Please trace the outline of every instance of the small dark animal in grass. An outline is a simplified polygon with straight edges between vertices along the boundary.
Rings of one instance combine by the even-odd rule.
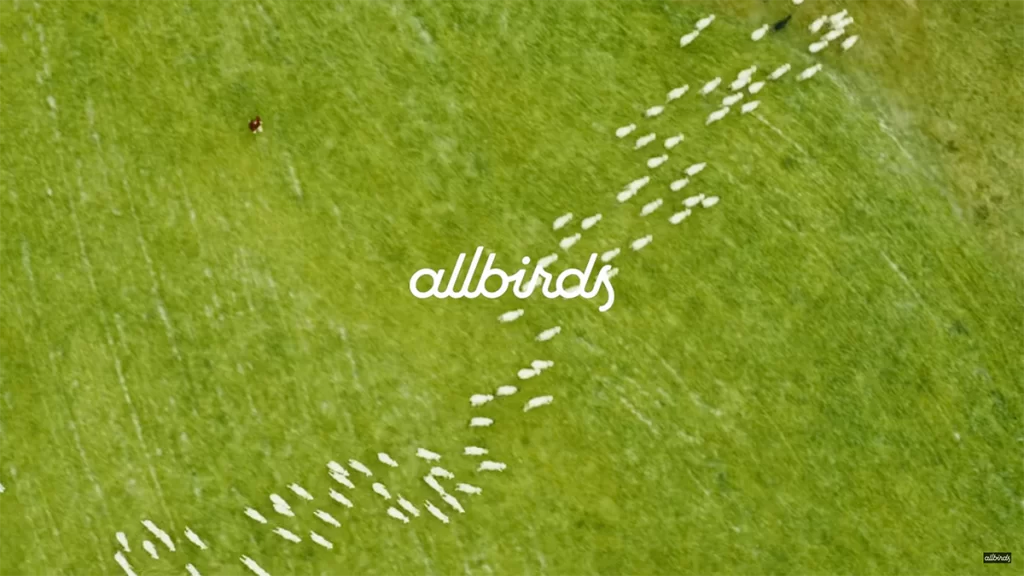
[[[250,131],[254,134],[259,133],[263,131],[262,122],[260,117],[256,116],[254,119],[249,122],[249,127]]]
[[[787,26],[792,17],[792,13],[783,19],[776,22],[773,26],[774,31],[780,31]]]

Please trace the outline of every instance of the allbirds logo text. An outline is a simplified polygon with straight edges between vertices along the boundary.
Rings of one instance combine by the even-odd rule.
[[[610,274],[612,266],[604,265],[598,272],[591,289],[586,288],[597,260],[597,254],[592,254],[585,271],[574,269],[565,269],[556,279],[545,270],[544,259],[538,262],[530,278],[525,280],[526,268],[511,275],[492,267],[496,254],[490,254],[474,289],[469,289],[484,249],[478,246],[461,287],[456,291],[456,286],[466,254],[460,254],[449,278],[447,288],[441,289],[446,270],[422,269],[413,274],[409,282],[410,293],[418,298],[466,298],[471,299],[481,296],[492,300],[503,296],[511,285],[513,295],[521,299],[529,298],[538,284],[542,284],[542,294],[549,299],[560,298],[570,299],[580,296],[586,299],[593,299],[604,288],[607,293],[607,301],[598,309],[603,312],[611,308],[614,301],[614,292]],[[429,277],[432,282],[429,290],[423,291],[418,288],[422,277]],[[488,282],[495,278],[502,282],[497,290],[488,290]],[[573,278],[580,280],[577,285],[566,287],[567,281]],[[522,265],[529,265],[530,257],[523,257]]]

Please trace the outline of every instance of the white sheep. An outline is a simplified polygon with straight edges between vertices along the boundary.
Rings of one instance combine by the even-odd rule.
[[[374,482],[372,486],[372,490],[386,500],[390,500],[391,496],[389,492],[383,484],[378,482]]]
[[[846,33],[843,28],[837,28],[830,31],[822,37],[824,40],[830,42],[834,41]]]
[[[854,35],[849,37],[842,42],[841,46],[844,51],[848,50],[856,44],[859,39],[859,35]]]
[[[619,271],[620,270],[616,267],[617,268],[613,268],[607,273],[606,277],[610,279],[613,278],[618,275]]]
[[[670,183],[670,188],[674,193],[686,187],[689,182],[689,178],[681,178],[683,179],[678,179]]]
[[[296,535],[292,532],[284,528],[278,527],[273,532],[277,534],[283,538],[290,541],[294,543],[301,543],[301,538]]]
[[[663,200],[659,198],[655,200],[644,205],[641,211],[641,216],[644,217],[649,215],[658,209],[663,204]]]
[[[270,574],[268,573],[253,560],[247,556],[241,556],[240,561],[251,571],[258,576],[270,576]]]
[[[124,551],[130,553],[131,551],[127,538],[124,532],[116,532],[116,538],[118,542]],[[249,507],[246,511],[247,515],[251,511],[256,513],[257,517],[262,518],[259,513]],[[262,519],[262,523],[266,523],[266,519]]]
[[[638,251],[642,249],[648,245],[653,239],[653,235],[647,235],[636,240],[631,243],[631,247],[633,251]]]
[[[701,88],[700,95],[705,96],[713,91],[719,86],[722,81],[720,77],[717,77],[707,83]]]
[[[290,517],[294,517],[294,514],[288,504],[283,498],[276,494],[271,494],[270,499],[273,505],[273,509],[280,514]]]
[[[522,309],[517,309],[504,313],[498,317],[499,323],[506,323],[511,322],[521,317],[526,311]]]
[[[427,461],[437,461],[441,459],[441,455],[426,449],[422,448],[417,448],[416,456]]]
[[[465,511],[461,504],[454,496],[449,493],[444,493],[446,494],[441,495],[442,500],[460,513],[465,513]]]
[[[680,87],[673,89],[667,94],[666,100],[669,102],[680,98],[688,92],[689,86],[685,85]]]
[[[800,5],[805,1],[803,0],[792,0],[793,4],[796,5]]]
[[[635,124],[629,124],[629,125],[621,127],[616,130],[616,135],[619,139],[624,138],[634,131],[637,128]]]
[[[331,499],[348,508],[352,508],[353,506],[352,502],[343,495],[332,489],[329,490],[329,496]]]
[[[746,114],[752,112],[758,108],[760,104],[760,100],[755,100],[750,102],[745,103],[741,108],[741,114]]]
[[[744,96],[743,92],[739,92],[734,94],[729,95],[723,98],[722,102],[722,106],[727,108],[732,106],[743,98]]]
[[[151,533],[168,548],[168,549],[173,552],[177,550],[173,541],[167,533],[167,532],[161,529],[154,523],[150,520],[146,519],[141,522],[147,530]]]
[[[657,137],[655,133],[651,133],[637,139],[635,144],[634,149],[639,149],[644,147],[654,141]]]
[[[854,17],[846,17],[834,25],[835,28],[845,28],[854,23]]]
[[[445,524],[449,524],[449,519],[447,515],[446,515],[429,501],[425,501],[425,505],[430,514]]]
[[[115,560],[126,574],[126,576],[137,576],[132,567],[121,551],[117,551],[114,556]],[[260,576],[269,576],[267,573],[257,575]]]
[[[678,134],[667,138],[664,142],[664,147],[667,149],[672,149],[684,140],[683,134]]]
[[[381,452],[377,455],[380,462],[390,467],[398,467],[398,463],[391,456],[386,453]]]
[[[186,571],[188,572],[189,576],[202,576],[200,572],[196,569],[194,565],[188,562],[185,567]],[[262,127],[260,127],[260,131],[262,131]]]
[[[550,340],[561,332],[561,326],[556,326],[543,331],[536,336],[535,341],[542,342]]]
[[[402,513],[394,507],[389,507],[387,510],[387,515],[404,523],[409,523],[409,518]]]
[[[719,202],[719,197],[715,196],[705,198],[701,203],[703,208],[709,208],[715,205]]]
[[[683,205],[687,208],[691,208],[701,203],[705,197],[703,193],[695,196],[691,196],[683,200]]]
[[[837,23],[842,21],[846,17],[848,13],[848,9],[844,9],[839,12],[833,14],[828,17],[831,24],[835,25]]]
[[[478,468],[478,471],[504,471],[506,468],[506,464],[500,462],[488,461],[482,461]]]
[[[536,265],[538,268],[545,269],[558,260],[558,253],[553,253],[549,255],[541,258],[537,261]]]
[[[706,121],[706,125],[709,125],[715,122],[719,121],[727,115],[730,109],[731,108],[725,107],[711,113],[708,117]]]
[[[322,510],[317,510],[314,514],[315,516],[324,522],[334,527],[339,527],[341,526],[340,522],[328,513]]]
[[[359,472],[369,477],[373,475],[372,471],[367,467],[360,462],[351,458],[348,463],[350,467]]]
[[[439,494],[444,494],[446,491],[439,483],[434,476],[428,475],[423,478],[424,482]]]
[[[331,475],[332,479],[350,489],[354,489],[355,486],[348,477],[338,473],[332,470],[329,474]]]
[[[535,370],[539,372],[550,368],[554,366],[554,362],[549,360],[535,360],[531,362],[531,367]]]
[[[313,500],[313,496],[306,490],[298,484],[294,483],[288,486],[290,490],[297,495],[305,500],[309,501]]]
[[[626,189],[635,191],[636,192],[638,191],[648,184],[650,180],[650,176],[645,176],[630,182],[627,186]]]
[[[564,250],[568,250],[570,248],[581,239],[581,234],[577,233],[570,236],[563,238],[559,243],[560,248]]]
[[[694,41],[700,34],[699,30],[694,30],[680,37],[680,41],[679,43],[680,47],[685,47]]]
[[[697,21],[695,25],[695,30],[702,30],[708,27],[715,19],[715,15],[711,14]]]
[[[623,203],[627,201],[636,195],[637,191],[632,189],[626,189],[619,193],[616,198],[619,203]]]
[[[461,492],[473,495],[478,495],[482,493],[482,489],[478,487],[463,483],[456,484],[456,490]]]
[[[824,15],[814,20],[809,26],[808,29],[812,34],[817,34],[828,21],[828,16]]]
[[[585,231],[591,228],[599,222],[600,222],[603,216],[599,213],[592,216],[588,217],[583,220],[581,224],[581,228]]]
[[[701,163],[693,164],[686,169],[686,174],[691,177],[695,176],[702,171],[703,171],[706,166],[706,161]]]
[[[827,47],[829,43],[828,40],[822,40],[817,42],[810,44],[808,48],[809,52],[813,54],[819,52]]]
[[[668,155],[660,155],[662,156],[651,157],[647,162],[647,166],[652,169],[659,167],[661,165],[668,160]]]
[[[759,68],[755,65],[751,65],[751,66],[743,70],[738,74],[737,78],[746,78],[749,80],[752,76]]]
[[[528,368],[520,369],[517,373],[517,377],[522,380],[526,380],[531,378],[539,374],[539,371],[532,368]]]
[[[546,396],[536,397],[531,399],[525,404],[523,412],[527,412],[533,409],[547,405],[553,403],[553,396]]]
[[[436,467],[432,467],[429,473],[430,476],[438,477],[446,479],[454,479],[454,474],[444,468],[435,466]]]
[[[674,213],[669,219],[670,223],[675,225],[680,223],[691,214],[691,210],[687,209],[680,212]]]
[[[469,456],[480,456],[488,454],[488,450],[484,448],[473,446],[464,447],[464,455]]]
[[[473,417],[470,422],[470,427],[490,427],[493,423],[493,419],[488,418],[484,417]]]
[[[340,464],[334,461],[330,461],[327,465],[329,470],[336,473],[346,477],[349,476],[349,472]]]
[[[553,230],[558,230],[563,227],[571,221],[573,217],[573,213],[567,213],[557,218],[553,223]]]
[[[333,549],[333,544],[325,538],[317,533],[311,530],[310,535],[310,539],[317,544],[327,549]]]
[[[649,108],[645,111],[644,115],[649,118],[659,116],[664,110],[664,106],[657,105]]]
[[[822,69],[822,64],[818,63],[804,70],[798,77],[798,81],[803,81],[812,78],[816,73]]]
[[[471,406],[476,407],[481,406],[493,400],[495,396],[486,394],[475,394],[470,397]]]
[[[517,388],[514,386],[505,385],[507,386],[502,386],[498,388],[496,392],[496,396],[509,396],[514,394],[517,392]]]
[[[266,518],[261,514],[253,508],[249,507],[244,511],[247,516],[256,521],[262,524],[266,524],[268,522]],[[126,541],[121,543],[123,547],[127,548],[127,544]]]
[[[750,77],[745,76],[741,76],[731,83],[729,87],[731,91],[735,92],[743,89],[750,81]]]
[[[777,80],[787,73],[788,73],[792,66],[788,63],[785,63],[777,68],[769,75],[769,79],[774,81]]]
[[[607,263],[616,257],[620,252],[620,248],[615,248],[605,252],[601,254],[600,258],[603,263]]]
[[[414,505],[399,494],[397,497],[397,501],[400,506],[406,511],[415,517],[419,517],[420,513]]]
[[[143,547],[146,552],[154,559],[159,559],[159,556],[155,547],[153,543],[146,539],[143,543]]]
[[[769,29],[769,25],[766,24],[752,32],[751,36],[751,40],[758,41],[762,39],[767,33]]]
[[[749,86],[748,90],[751,95],[757,94],[764,87],[765,83],[764,81],[760,81],[753,83]]]

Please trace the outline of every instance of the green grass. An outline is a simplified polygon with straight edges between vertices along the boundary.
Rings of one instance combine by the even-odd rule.
[[[749,31],[786,13],[790,3],[772,2],[14,2],[0,1],[0,481],[0,574],[116,574],[114,532],[128,532],[138,574],[181,574],[190,561],[205,575],[247,573],[237,556],[250,555],[272,574],[1021,574],[1019,565],[981,566],[983,551],[1024,552],[1024,400],[1024,149],[1024,5],[1018,2],[805,2],[786,31],[754,44]],[[521,255],[547,255],[561,236],[549,223],[565,211],[606,217],[554,267],[582,265],[587,257],[652,232],[650,247],[619,256],[615,307],[601,315],[593,302],[530,300],[525,318],[506,327],[494,319],[520,302],[415,300],[406,281],[419,267],[444,267],[482,243],[510,269]],[[327,460],[370,463],[390,489],[418,503],[431,495],[412,452],[420,445],[445,453],[444,466],[485,491],[446,527],[425,516],[406,526],[386,517],[379,497],[361,486],[350,512],[328,500]],[[693,94],[702,83],[757,63],[764,72],[788,60],[795,70],[759,95],[764,122],[734,114],[706,130],[703,120],[716,105]],[[614,193],[643,174],[657,143],[639,153],[610,134],[633,120],[664,137],[681,130],[687,137],[632,203],[617,206]],[[861,42],[848,53],[807,54],[809,20],[842,7],[850,9]],[[470,431],[468,396],[506,384],[534,357],[557,362],[513,397],[474,411],[497,420],[493,429]],[[336,543],[334,551],[286,541],[241,515],[249,505],[304,537],[313,528]],[[180,551],[151,561],[141,550],[144,517],[174,532]],[[721,203],[673,228],[665,221],[685,194],[721,195]],[[479,477],[458,453],[467,444],[485,445],[509,470]],[[640,113],[683,82],[692,90],[657,119],[640,121]],[[692,46],[680,51],[677,38],[709,11],[719,18]],[[681,193],[666,189],[684,166],[703,160],[710,166]],[[273,491],[289,497],[298,518],[275,517],[266,498]],[[521,403],[544,392],[556,395],[555,404],[523,416]],[[201,553],[179,536],[187,524],[211,545]],[[812,81],[797,84],[794,75],[817,60],[826,66]],[[303,484],[318,500],[303,505],[284,486]],[[333,530],[311,517],[319,506],[344,524]],[[640,205],[659,196],[669,205],[642,219]],[[403,465],[391,471],[376,463],[375,452],[387,451]],[[533,335],[558,323],[564,332],[546,344]],[[254,138],[244,126],[258,112],[266,131]]]

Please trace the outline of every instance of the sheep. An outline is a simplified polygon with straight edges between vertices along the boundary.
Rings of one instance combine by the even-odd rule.
[[[699,31],[704,29],[708,27],[715,19],[715,14],[710,15],[705,17],[697,21],[695,25],[695,29]]]
[[[484,417],[473,417],[470,422],[469,427],[490,427],[493,423],[493,419],[488,418]]]
[[[419,517],[420,515],[419,511],[414,505],[399,494],[397,497],[397,501],[400,506],[406,511],[415,517]]]
[[[610,279],[613,278],[618,275],[619,271],[620,270],[616,267],[611,270],[607,273],[606,277]]]
[[[599,213],[592,216],[586,218],[581,222],[581,227],[584,231],[589,229],[601,221],[602,215]]]
[[[691,210],[687,209],[673,214],[669,219],[670,223],[675,225],[680,223],[691,214]]]
[[[818,63],[804,70],[798,77],[798,81],[803,81],[812,78],[816,73],[822,69],[822,64]]]
[[[712,80],[708,82],[701,88],[700,93],[703,97],[709,94],[717,88],[721,82],[721,77],[717,77]]]
[[[715,205],[719,202],[719,197],[715,196],[711,196],[704,199],[701,203],[703,208],[709,208]]]
[[[290,517],[294,517],[294,514],[286,501],[277,494],[271,494],[270,499],[273,505],[273,509],[280,514]]]
[[[423,448],[417,448],[416,456],[425,460],[429,462],[432,461],[436,461],[441,459],[441,455],[425,449]]]
[[[828,17],[830,23],[834,25],[839,22],[840,22],[846,17],[848,13],[848,9],[844,9],[839,12],[835,13]]]
[[[663,201],[661,198],[655,200],[644,205],[641,211],[641,216],[643,217],[649,215],[658,209],[662,205]]]
[[[506,464],[500,462],[488,461],[483,461],[478,468],[478,471],[504,471],[506,468]]]
[[[124,532],[116,532],[116,538],[118,542],[124,551],[130,553],[131,551],[127,538]],[[250,510],[256,513],[256,515],[262,518],[256,511],[250,508],[245,512],[248,514]],[[262,523],[266,523],[266,519],[263,519]]]
[[[434,476],[428,475],[423,478],[424,482],[434,490],[440,495],[446,493],[446,490],[439,483]]]
[[[681,48],[685,47],[694,41],[700,34],[699,30],[695,30],[681,36],[679,44]]]
[[[605,252],[601,254],[600,258],[603,263],[607,263],[616,257],[620,252],[620,248],[615,248]]]
[[[248,556],[241,556],[240,561],[255,574],[258,576],[271,576],[267,572]]]
[[[769,79],[774,81],[780,79],[784,75],[791,69],[791,65],[789,63],[785,63],[777,68],[769,75]]]
[[[655,117],[661,114],[664,110],[664,106],[658,105],[649,108],[644,112],[644,116],[648,118]]]
[[[121,551],[117,551],[114,556],[115,560],[126,574],[126,576],[137,576],[132,567]],[[267,573],[257,575],[260,576],[269,576]]]
[[[688,92],[689,86],[685,85],[674,89],[670,91],[667,95],[666,101],[669,102],[680,98]]]
[[[837,28],[830,31],[822,37],[824,40],[830,42],[834,41],[843,35],[846,31],[842,28]]]
[[[686,174],[691,177],[695,176],[702,171],[706,166],[706,161],[701,163],[693,164],[686,169]]]
[[[327,549],[333,549],[333,544],[325,538],[317,533],[311,530],[310,535],[310,539],[317,544]]]
[[[380,452],[377,456],[379,461],[384,464],[390,467],[398,467],[398,463],[391,456],[386,453]]]
[[[683,134],[678,134],[667,138],[664,142],[664,147],[667,149],[672,149],[684,140]]]
[[[146,552],[154,559],[159,559],[159,556],[155,547],[151,541],[145,540],[143,543],[143,547]]]
[[[350,476],[348,472],[343,466],[338,463],[334,461],[330,461],[327,466],[330,471],[335,472],[345,477]]]
[[[627,201],[633,197],[637,192],[636,190],[626,189],[618,194],[616,198],[619,203],[623,203]]]
[[[743,70],[738,73],[737,78],[744,78],[749,80],[752,76],[759,68],[755,65],[751,65],[751,66]]]
[[[355,485],[350,481],[348,477],[340,474],[335,471],[331,471],[330,474],[334,480],[350,489],[354,489]]]
[[[796,5],[800,5],[802,4],[804,0],[792,0],[793,4]]]
[[[670,183],[670,188],[674,193],[686,187],[689,182],[689,178],[681,178],[683,179],[678,179]]]
[[[651,133],[637,139],[634,148],[635,150],[642,148],[646,146],[656,139],[656,133]]]
[[[330,489],[329,493],[329,497],[333,500],[342,505],[348,508],[353,508],[353,503],[343,495],[332,489]]]
[[[351,458],[348,463],[350,467],[359,472],[369,477],[373,476],[372,471],[364,465],[358,461]]]
[[[481,406],[493,400],[494,396],[485,394],[475,394],[470,397],[471,406],[476,407]]]
[[[647,235],[636,240],[631,243],[632,250],[637,251],[641,250],[645,247],[652,241],[653,237],[652,235]]]
[[[751,40],[758,41],[762,39],[767,33],[769,29],[769,25],[766,24],[752,32],[751,36]]]
[[[535,370],[539,372],[550,368],[554,366],[554,362],[549,360],[535,360],[531,362],[531,367]]]
[[[537,261],[536,265],[538,268],[545,269],[558,260],[558,256],[556,252],[549,255],[541,258]]]
[[[581,234],[577,233],[576,234],[563,238],[559,243],[560,248],[564,250],[568,250],[570,248],[581,239]]]
[[[536,336],[535,341],[542,342],[550,340],[561,332],[561,326],[556,326],[543,331]]]
[[[202,576],[200,572],[196,569],[194,565],[190,563],[189,563],[185,566],[187,572],[188,572],[189,576]]]
[[[404,523],[409,523],[409,518],[405,516],[402,512],[393,507],[389,507],[386,512],[391,517]]]
[[[740,92],[726,96],[722,101],[722,106],[727,108],[732,106],[744,97],[744,94],[741,92]]]
[[[546,396],[536,397],[530,400],[525,404],[523,412],[527,412],[533,409],[547,405],[553,403],[553,396]]]
[[[573,217],[573,213],[567,213],[557,218],[553,223],[553,230],[558,230],[563,227],[571,221]]]
[[[649,183],[650,179],[650,176],[645,176],[643,177],[632,181],[627,185],[626,189],[631,191],[637,192]]]
[[[821,41],[810,44],[808,48],[809,52],[813,54],[819,52],[827,47],[829,43],[826,39]]]
[[[290,531],[284,528],[278,527],[273,532],[281,537],[294,543],[300,543],[302,539]]]
[[[506,323],[511,322],[521,317],[526,311],[522,309],[517,309],[501,314],[498,318],[499,323]]]
[[[764,81],[760,81],[753,83],[749,86],[748,90],[751,95],[757,94],[764,87],[765,83]]]
[[[686,208],[690,208],[694,207],[701,202],[705,198],[704,194],[700,194],[695,196],[691,196],[683,200],[683,204]]]
[[[340,522],[328,513],[322,510],[318,510],[313,514],[324,522],[334,527],[339,527],[341,526]]]
[[[713,123],[721,120],[729,112],[730,108],[725,107],[711,113],[708,117],[706,121],[706,125],[709,125]]]
[[[484,448],[472,446],[464,447],[464,455],[469,456],[480,456],[488,454],[488,450]]]
[[[457,484],[455,490],[472,495],[478,495],[482,493],[482,489],[478,487],[463,483]]]
[[[652,169],[659,167],[661,165],[668,160],[668,155],[660,155],[662,156],[651,157],[647,162],[647,166]]]
[[[621,127],[616,130],[616,136],[621,139],[626,137],[636,129],[636,124],[629,124],[629,125]]]
[[[429,501],[425,501],[425,505],[427,509],[430,513],[432,515],[443,523],[448,525],[449,521],[448,516],[444,514],[441,510],[436,507]]]
[[[294,483],[288,486],[290,490],[297,495],[305,500],[309,501],[313,500],[313,496],[306,490],[302,487]]]
[[[167,533],[151,521],[147,519],[142,521],[142,523],[147,530],[151,533],[168,548],[172,552],[177,551],[173,541]]]
[[[496,396],[509,396],[514,394],[517,392],[517,388],[514,386],[505,385],[507,386],[502,386],[498,388],[496,392]]]
[[[847,51],[855,45],[859,39],[859,35],[853,35],[844,40],[841,45],[843,51]]]
[[[372,486],[372,490],[386,500],[390,500],[391,496],[389,492],[383,484],[378,482],[374,482]]]
[[[835,28],[845,28],[854,23],[854,17],[848,17],[843,19],[834,25]]]
[[[828,16],[823,15],[815,20],[809,25],[808,30],[813,34],[817,34],[828,21]]]
[[[261,514],[253,508],[249,507],[244,511],[247,516],[256,521],[262,524],[266,524],[268,522],[266,518]],[[127,548],[127,543],[123,541],[122,545]]]
[[[454,479],[454,474],[447,470],[441,467],[432,467],[429,473],[430,476],[438,477],[446,479]]]
[[[442,500],[460,513],[462,514],[466,513],[460,502],[452,495],[448,493],[444,493],[446,494],[441,495]]]
[[[746,114],[752,112],[758,108],[760,104],[759,100],[749,102],[745,103],[741,108],[741,114]]]

